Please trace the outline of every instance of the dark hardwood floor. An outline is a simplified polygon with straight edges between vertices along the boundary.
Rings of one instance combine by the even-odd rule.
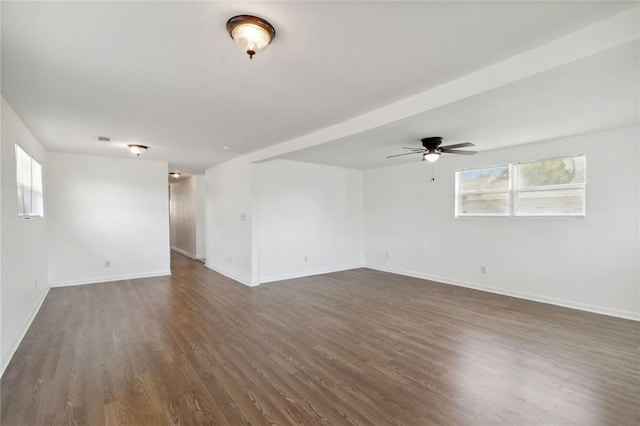
[[[607,424],[634,425],[640,424],[640,327],[639,323],[363,269],[341,272],[248,288],[230,280],[181,255],[172,254],[174,276],[52,289],[1,381],[2,425],[203,424],[456,424],[460,425]]]

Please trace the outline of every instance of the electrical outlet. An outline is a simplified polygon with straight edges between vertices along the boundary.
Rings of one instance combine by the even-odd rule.
[[[232,257],[229,257],[228,259],[228,263],[231,264],[232,262]]]
[[[484,266],[480,266],[480,271],[482,274],[486,274],[486,267]]]
[[[111,262],[110,260],[106,260],[105,263],[105,268],[110,268],[111,266]]]
[[[308,262],[308,256],[304,256],[304,262]]]
[[[389,254],[387,251],[385,254],[385,258],[388,259],[389,258]]]

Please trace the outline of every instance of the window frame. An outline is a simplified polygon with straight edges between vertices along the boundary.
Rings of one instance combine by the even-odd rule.
[[[587,162],[585,154],[575,154],[541,159],[509,163],[505,163],[474,168],[458,169],[455,172],[455,218],[476,217],[497,217],[520,218],[586,218],[587,206],[587,192],[586,188],[587,182]],[[533,186],[522,188],[519,187],[519,175],[520,171],[518,166],[525,164],[557,160],[571,159],[583,157],[585,178],[583,183],[575,183],[537,186]],[[565,189],[583,189],[583,204],[582,213],[578,214],[564,214],[560,213],[542,214],[522,214],[518,212],[518,198],[519,193],[546,191],[562,190]],[[465,172],[496,168],[505,166],[509,167],[509,179],[508,190],[474,190],[460,191],[460,173]],[[507,214],[460,213],[461,198],[463,195],[476,194],[483,194],[486,193],[507,193],[509,209]]]
[[[14,143],[16,174],[16,198],[18,210],[17,214],[19,218],[27,219],[44,217],[44,193],[43,170],[42,164],[37,160],[17,142]],[[18,163],[25,158],[29,163],[29,171],[28,184],[20,172],[22,167]],[[39,183],[34,185],[35,178],[37,173],[33,172],[39,168]],[[29,208],[27,211],[27,202],[20,203],[21,198],[24,200],[29,199]],[[20,191],[22,191],[22,197],[19,196]]]

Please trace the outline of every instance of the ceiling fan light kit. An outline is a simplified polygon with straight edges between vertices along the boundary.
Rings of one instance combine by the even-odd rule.
[[[424,155],[422,160],[426,160],[430,162],[434,162],[438,160],[440,156],[440,151],[439,153],[436,149],[430,148]]]
[[[227,31],[231,37],[249,56],[251,60],[255,54],[263,50],[273,41],[276,33],[274,27],[267,21],[259,17],[251,15],[238,15],[229,19],[226,24]]]
[[[467,142],[444,146],[440,146],[442,142],[442,137],[429,137],[421,139],[423,147],[422,148],[408,147],[403,147],[403,149],[411,151],[404,153],[385,157],[390,158],[407,155],[416,154],[422,154],[422,161],[434,162],[438,160],[443,153],[452,154],[469,155],[473,155],[477,153],[477,151],[461,150],[459,148],[476,146],[473,143]]]

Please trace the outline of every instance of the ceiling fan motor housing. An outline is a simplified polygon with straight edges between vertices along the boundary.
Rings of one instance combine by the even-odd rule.
[[[436,149],[442,142],[442,137],[429,137],[421,139],[423,147],[427,149]]]

